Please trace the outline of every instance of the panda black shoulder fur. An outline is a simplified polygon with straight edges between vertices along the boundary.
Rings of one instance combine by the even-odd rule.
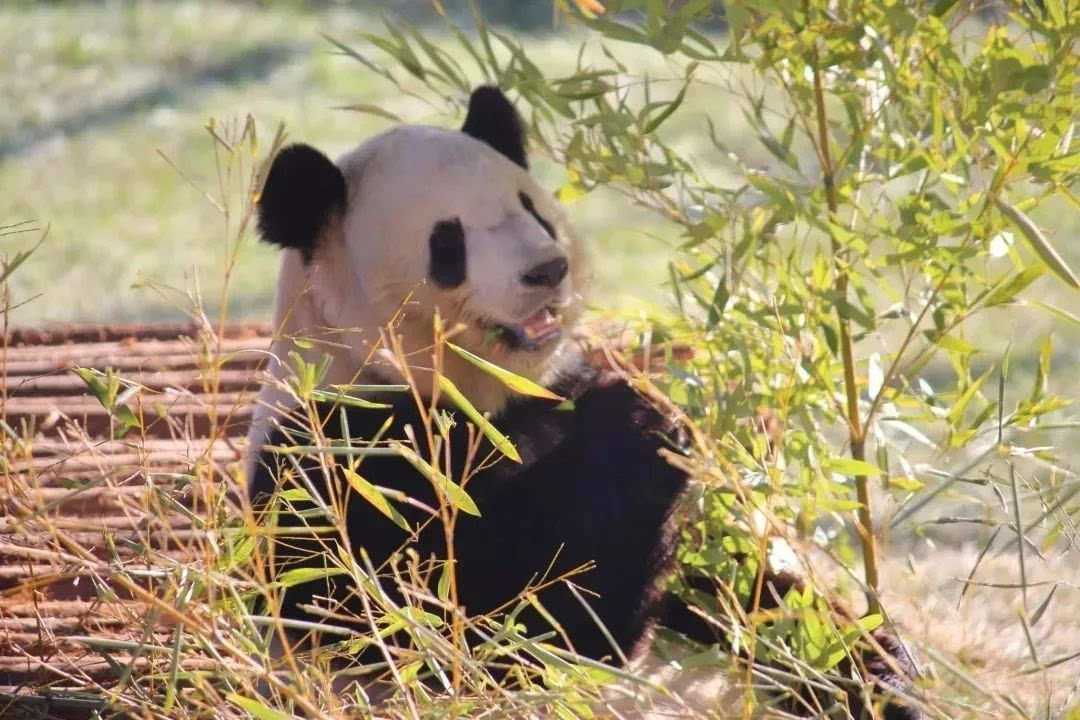
[[[286,248],[278,287],[273,374],[282,379],[288,352],[298,351],[311,363],[325,353],[333,358],[325,383],[399,383],[407,377],[430,399],[432,327],[436,310],[448,326],[460,326],[455,343],[572,401],[569,411],[548,400],[517,397],[500,381],[450,352],[442,356],[442,371],[516,445],[523,462],[499,461],[469,475],[467,487],[480,515],[460,514],[454,539],[458,601],[471,616],[504,608],[540,577],[554,578],[584,566],[591,568],[573,579],[619,648],[614,649],[583,604],[560,582],[539,596],[576,652],[591,658],[640,657],[648,644],[650,629],[657,621],[704,642],[716,642],[716,634],[676,599],[661,592],[661,582],[671,569],[676,533],[672,517],[688,483],[685,473],[664,459],[661,449],[677,450],[670,422],[625,384],[586,365],[571,338],[589,276],[583,250],[555,201],[529,176],[521,121],[507,98],[494,87],[474,91],[462,131],[403,125],[374,137],[334,163],[308,145],[283,148],[270,169],[259,204],[259,229],[264,239]],[[411,535],[365,500],[355,496],[346,505],[348,536],[354,551],[363,546],[377,568],[406,545],[422,560],[446,558],[445,533],[437,520]],[[251,436],[253,446],[265,448],[251,466],[251,497],[258,502],[279,491],[288,473],[271,447],[297,444],[298,426],[281,418],[292,402],[276,383],[264,386]],[[378,397],[390,410],[324,407],[326,439],[406,440],[406,427],[421,432],[421,414],[412,394],[386,393]],[[374,484],[400,491],[419,502],[395,506],[411,528],[422,527],[436,501],[430,482],[398,455],[365,456],[359,472]],[[467,458],[484,458],[493,448],[484,441],[479,452],[469,453],[470,432],[459,417],[439,455],[448,460],[447,476],[460,480]],[[285,599],[285,615],[302,616],[297,607],[324,596],[345,598],[344,590],[325,580],[290,588]],[[309,458],[299,466],[316,492],[340,494],[346,482],[334,474],[329,488],[320,462]],[[375,342],[391,319],[410,367],[404,368]],[[905,682],[882,661],[873,680],[881,687],[901,688]],[[517,617],[532,633],[551,627],[532,607]],[[886,718],[916,718],[919,714],[899,705],[889,705]],[[314,549],[312,542],[290,543],[294,558]],[[782,592],[792,578],[770,578]],[[295,348],[294,337],[315,341]]]

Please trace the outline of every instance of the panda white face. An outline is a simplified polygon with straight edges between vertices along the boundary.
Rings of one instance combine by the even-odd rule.
[[[362,147],[341,161],[349,191],[341,235],[367,301],[390,313],[411,293],[413,301],[404,312],[429,325],[436,308],[448,324],[459,323],[471,331],[469,340],[487,355],[541,354],[557,342],[582,284],[575,242],[556,205],[525,171],[480,141],[459,132],[425,127],[400,127]]]
[[[579,315],[588,275],[581,246],[552,196],[537,185],[526,170],[523,139],[516,113],[501,92],[483,87],[473,95],[463,131],[402,125],[367,141],[334,164],[310,147],[299,145],[281,150],[270,171],[259,206],[259,226],[264,238],[297,251],[285,260],[278,298],[278,321],[289,335],[318,328],[356,329],[344,344],[338,336],[333,352],[336,381],[355,382],[359,363],[369,358],[380,329],[393,319],[415,377],[430,368],[433,323],[436,312],[455,333],[452,341],[510,370],[541,383],[556,367]],[[485,409],[497,410],[507,393],[447,355],[445,372]],[[400,380],[391,363],[373,372],[382,379]]]

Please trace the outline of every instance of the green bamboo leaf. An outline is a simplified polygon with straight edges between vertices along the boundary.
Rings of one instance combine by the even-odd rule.
[[[851,458],[832,458],[822,463],[822,467],[832,472],[854,476],[875,476],[881,474],[881,469],[874,465],[865,461],[858,460]]]
[[[107,387],[100,377],[98,372],[89,368],[77,367],[72,369],[75,374],[81,378],[97,399],[101,405],[107,409],[112,404],[113,398],[111,398]]]
[[[99,652],[106,650],[121,650],[156,653],[171,653],[171,647],[143,642],[101,637],[77,635],[65,635],[64,641],[88,645]],[[117,669],[123,671],[122,666]]]
[[[430,59],[454,85],[459,91],[467,93],[470,89],[470,85],[461,67],[452,56],[430,42],[415,27],[409,27],[412,37]]]
[[[1059,585],[1054,584],[1046,597],[1039,605],[1032,615],[1031,621],[1031,626],[1035,626],[1039,621],[1047,609]]]
[[[376,384],[331,384],[329,387],[334,390],[342,393],[361,392],[409,392],[410,386],[406,384]]]
[[[328,35],[321,33],[322,37],[337,48],[339,52],[358,61],[365,66],[368,70],[393,82],[394,78],[389,72],[370,60],[360,53]]]
[[[881,614],[875,613],[864,616],[856,621],[856,623],[863,632],[871,632],[881,626],[885,622]]]
[[[725,279],[721,279],[717,284],[712,301],[708,307],[707,328],[711,330],[715,329],[722,316],[730,298],[730,293]]]
[[[1032,249],[1040,258],[1061,280],[1074,289],[1080,289],[1080,279],[1034,223],[1024,212],[1012,205],[1003,198],[999,197],[996,202],[998,209],[1016,225]]]
[[[824,650],[817,659],[817,664],[823,669],[827,670],[832,668],[849,654],[848,647],[842,642],[838,642],[830,645],[828,649]]]
[[[440,388],[450,398],[496,447],[506,456],[516,462],[521,463],[521,458],[513,444],[495,428],[493,424],[478,411],[447,377],[440,375],[439,380]]]
[[[643,130],[643,134],[651,134],[666,120],[675,112],[682,103],[684,99],[690,82],[687,82],[673,100],[665,106],[662,111],[649,121]]]
[[[1052,336],[1048,335],[1040,345],[1038,360],[1036,367],[1036,372],[1031,393],[1029,397],[1029,402],[1035,404],[1044,397],[1047,391],[1048,379],[1050,372],[1052,356]]]
[[[377,35],[363,32],[359,37],[368,41],[396,59],[403,68],[418,79],[422,81],[426,80],[428,75],[444,80],[446,78],[430,70],[426,70],[413,50],[404,35],[398,28],[396,23],[392,23],[389,18],[384,16],[384,27],[390,39]]]
[[[845,319],[853,321],[862,327],[868,330],[874,329],[876,325],[876,321],[873,315],[860,308],[844,297],[840,296],[831,290],[827,295],[834,302],[834,306],[839,316]]]
[[[633,27],[611,21],[598,18],[584,20],[587,26],[610,39],[625,42],[646,45],[650,44],[650,40],[645,34]]]
[[[312,390],[311,397],[316,400],[324,402],[328,402],[340,405],[356,407],[366,409],[387,409],[393,407],[388,404],[375,402],[362,399],[345,393],[341,391],[333,392],[322,390]]]
[[[21,265],[37,250],[44,241],[47,233],[43,233],[39,239],[33,246],[26,250],[18,252],[14,257],[5,264],[0,272],[0,284],[4,283],[15,271]]]
[[[376,116],[391,120],[398,123],[403,122],[400,117],[375,105],[360,103],[355,103],[347,105],[337,106],[333,109],[352,111]]]
[[[350,486],[377,510],[407,532],[412,532],[409,524],[399,512],[392,506],[387,498],[373,485],[353,470],[345,468],[344,473]]]
[[[1066,26],[1067,22],[1065,11],[1060,0],[1045,0],[1045,6],[1052,21],[1055,27],[1062,28]]]
[[[443,564],[437,584],[437,595],[441,600],[446,601],[449,599],[449,595],[451,574],[451,563],[448,561]]]
[[[117,434],[122,435],[132,428],[141,427],[141,423],[139,419],[127,404],[117,394],[120,383],[119,379],[110,368],[104,374],[99,371],[89,368],[77,367],[72,369],[75,374],[81,378],[105,410],[120,423],[120,427],[116,429]],[[130,392],[126,392],[122,395],[127,396]]]
[[[452,343],[446,342],[447,346],[463,358],[501,381],[509,388],[523,395],[558,401],[563,401],[564,399],[530,380],[510,372]]]
[[[257,700],[241,696],[235,693],[231,693],[226,696],[228,700],[258,720],[298,720],[297,716],[274,709],[268,707]]]
[[[141,423],[133,411],[126,404],[118,403],[110,410],[114,417],[120,422],[121,426],[117,431],[119,435],[122,435],[132,428],[141,427]]]
[[[277,577],[277,582],[280,586],[285,588],[304,583],[343,574],[347,571],[339,567],[298,567],[283,572]]]
[[[985,307],[993,307],[1011,302],[1017,295],[1025,289],[1035,280],[1044,274],[1045,270],[1043,266],[1032,266],[1016,273],[1009,278],[997,284],[984,301]]]
[[[995,368],[991,367],[964,391],[950,410],[946,418],[950,425],[955,425],[961,421],[970,402],[994,369]]]
[[[440,488],[450,503],[464,512],[476,516],[480,516],[479,510],[472,498],[459,486],[451,481],[443,474],[431,466],[412,450],[399,442],[391,442],[390,447]]]
[[[1040,664],[1022,670],[1017,674],[1022,675],[1027,675],[1042,672],[1056,666],[1080,657],[1080,652],[1059,656]],[[1067,720],[1071,720],[1075,717],[1071,712]]]
[[[1068,311],[1041,301],[1032,301],[1031,304],[1041,308],[1066,321],[1076,325],[1080,325],[1080,316]]]
[[[959,596],[957,606],[958,611],[968,591],[973,585],[973,579],[978,568],[985,556],[992,546],[1003,526],[999,525],[995,530],[987,542],[980,551],[974,564],[968,574],[967,579],[963,584]]]
[[[959,0],[938,0],[931,11],[934,16],[941,18],[947,16],[957,4]]]
[[[964,339],[951,335],[928,331],[923,334],[929,341],[937,345],[946,351],[964,354],[974,353],[978,351],[977,347]]]
[[[491,32],[477,4],[476,0],[469,0],[469,5],[476,33],[479,38],[487,60],[487,66],[498,76],[500,65],[494,53],[490,38]]]

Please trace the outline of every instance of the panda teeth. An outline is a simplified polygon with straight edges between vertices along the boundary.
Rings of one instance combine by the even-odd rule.
[[[507,324],[496,322],[481,323],[481,327],[486,329],[489,340],[496,340],[512,350],[535,350],[544,346],[558,337],[561,333],[563,318],[559,312],[549,307],[545,307],[519,323]]]
[[[549,334],[560,327],[562,323],[561,316],[555,315],[548,307],[543,309],[526,319],[521,326],[523,332],[526,338],[530,341],[535,341],[544,336]]]

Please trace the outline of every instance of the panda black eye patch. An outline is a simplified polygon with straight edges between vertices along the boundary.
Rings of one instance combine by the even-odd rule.
[[[553,226],[536,211],[534,204],[530,197],[523,192],[519,192],[519,199],[524,209],[533,216],[544,229],[550,237],[555,238],[555,232]]]
[[[440,287],[447,289],[458,287],[464,282],[466,274],[465,234],[459,218],[443,220],[436,223],[429,237],[429,267],[428,274],[431,280]]]

